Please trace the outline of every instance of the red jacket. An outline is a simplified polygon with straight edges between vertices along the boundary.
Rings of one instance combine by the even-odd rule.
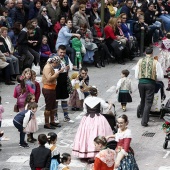
[[[111,26],[107,25],[104,29],[105,34],[106,38],[106,39],[110,38],[114,40],[118,39],[117,38],[114,33],[114,31]]]

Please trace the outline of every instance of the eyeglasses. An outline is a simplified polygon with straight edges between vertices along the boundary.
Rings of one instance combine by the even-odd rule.
[[[121,125],[125,123],[123,122],[117,122],[117,124],[121,124]]]

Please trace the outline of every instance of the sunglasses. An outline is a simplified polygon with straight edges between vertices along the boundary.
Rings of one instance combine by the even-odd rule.
[[[118,22],[116,23],[120,23],[122,22]]]
[[[82,10],[80,11],[84,11],[86,10]]]
[[[95,23],[96,25],[100,25],[100,23]]]
[[[47,10],[43,10],[43,12],[47,12]]]
[[[80,29],[81,31],[85,31],[85,29]]]
[[[128,19],[124,17],[123,17],[122,19]]]

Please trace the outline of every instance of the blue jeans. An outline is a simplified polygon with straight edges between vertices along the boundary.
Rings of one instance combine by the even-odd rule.
[[[158,17],[161,18],[164,24],[166,32],[169,32],[170,30],[170,15],[168,14],[163,14]]]
[[[153,37],[153,41],[154,43],[159,41],[159,30],[157,26],[155,25],[149,25],[149,31],[152,33]]]
[[[13,123],[16,128],[17,128],[20,133],[20,144],[22,145],[26,142],[24,141],[25,139],[25,132],[23,132],[23,126],[13,120]]]

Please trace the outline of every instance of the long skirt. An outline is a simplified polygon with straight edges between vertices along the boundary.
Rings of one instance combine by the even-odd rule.
[[[78,128],[74,141],[73,149],[72,153],[75,157],[82,158],[93,158],[98,152],[99,151],[95,151],[94,140],[97,136],[106,136],[113,135],[113,132],[108,122],[104,116],[100,114],[98,117],[95,113],[95,115],[92,119],[90,116],[91,115],[85,116],[83,117]]]
[[[69,102],[69,106],[77,108],[82,108],[83,106],[83,100],[79,100],[79,96],[77,90],[74,90],[72,94],[70,96]]]
[[[117,170],[139,170],[138,166],[135,159],[133,154],[130,152],[128,152],[128,155],[123,158],[120,163],[120,165]]]

